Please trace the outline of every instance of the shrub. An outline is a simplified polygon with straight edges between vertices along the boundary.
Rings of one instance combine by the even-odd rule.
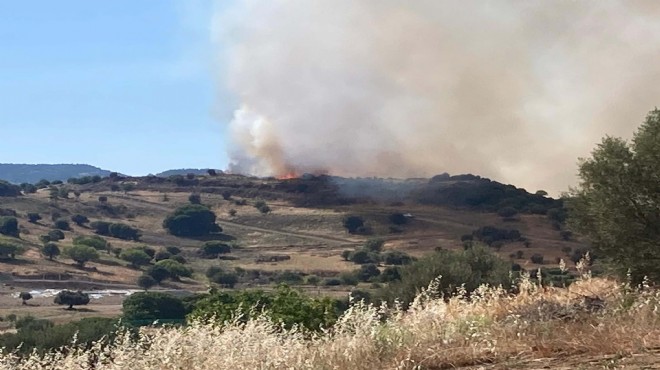
[[[299,272],[289,271],[284,271],[279,273],[275,276],[275,280],[277,283],[298,284],[302,284],[304,280],[300,273]]]
[[[342,283],[341,279],[337,278],[330,278],[323,280],[323,282],[322,282],[324,286],[338,286],[342,284]]]
[[[107,196],[99,196],[98,199],[99,202],[102,203],[107,203],[108,199]]]
[[[540,254],[533,254],[530,258],[531,262],[537,264],[543,264],[544,260],[544,256]]]
[[[355,273],[355,276],[361,281],[370,281],[371,279],[376,277],[380,275],[380,271],[375,264],[364,264],[366,265],[362,265]]]
[[[511,218],[518,214],[518,210],[512,207],[502,207],[504,208],[500,208],[497,212],[498,215],[506,219]]]
[[[318,276],[314,275],[309,275],[305,280],[306,284],[312,285],[316,286],[317,284],[318,286],[321,281],[321,280]]]
[[[147,269],[146,274],[150,276],[158,283],[160,283],[166,279],[170,277],[170,271],[165,267],[157,264],[153,266],[151,266]]]
[[[9,182],[2,180],[0,180],[0,197],[10,197],[17,196],[21,195],[21,188],[18,186],[9,183]]]
[[[329,328],[337,319],[334,301],[326,297],[322,298],[310,297],[299,291],[285,286],[279,286],[274,292],[254,291],[219,292],[198,300],[194,307],[191,317],[196,319],[213,320],[221,323],[237,318],[242,321],[246,321],[263,312],[275,322],[282,324],[286,329],[297,325],[309,330],[318,330]]]
[[[339,275],[340,282],[344,285],[357,285],[359,282],[359,280],[354,272],[344,272]]]
[[[201,247],[201,251],[204,256],[208,258],[217,258],[219,254],[226,254],[231,252],[231,246],[227,244],[221,242],[215,241],[210,241],[205,243]]]
[[[170,247],[166,247],[165,250],[172,255],[177,255],[181,253],[181,249],[177,247],[173,246],[168,246]]]
[[[87,305],[90,301],[89,295],[80,291],[62,290],[55,296],[54,301],[55,304],[64,305],[68,305],[68,310],[72,310],[74,305]]]
[[[71,215],[71,219],[76,225],[81,226],[85,225],[83,224],[89,223],[89,219],[85,216],[80,214],[76,214],[72,216]]]
[[[59,256],[61,252],[57,244],[53,243],[46,243],[42,248],[42,254],[47,257],[48,257],[49,260],[53,260],[54,257]]]
[[[350,216],[345,217],[343,221],[343,225],[347,230],[350,233],[356,233],[360,228],[364,227],[364,219],[361,217],[353,215],[348,215]]]
[[[184,320],[186,312],[182,300],[171,295],[157,292],[138,292],[125,299],[122,306],[123,319],[127,322],[134,325],[148,325],[152,324],[156,321],[174,321],[179,322]]]
[[[90,227],[96,231],[94,232],[100,235],[109,235],[109,229],[111,224],[110,222],[100,221],[95,221],[90,224]]]
[[[199,194],[190,194],[190,197],[189,195],[188,199],[191,204],[201,204],[201,195]]]
[[[152,276],[145,274],[142,275],[137,278],[137,285],[141,288],[147,290],[152,287],[158,284],[158,283]]]
[[[221,194],[224,200],[230,200],[232,196],[232,193],[229,191],[223,191]]]
[[[138,241],[141,235],[140,231],[136,228],[134,228],[128,225],[119,223],[114,223],[109,225],[109,235],[119,239],[128,240]]]
[[[221,271],[216,273],[209,277],[210,281],[219,285],[226,288],[233,288],[238,282],[238,275],[235,273]]]
[[[49,235],[42,235],[38,237],[40,238],[39,239],[42,244],[45,244],[51,241]]]
[[[60,230],[56,229],[54,229],[48,232],[48,236],[50,241],[58,241],[64,239],[65,237],[64,233]]]
[[[42,219],[42,218],[39,213],[29,213],[28,212],[27,217],[30,223],[36,223],[40,220]]]
[[[19,237],[18,221],[17,221],[16,217],[10,216],[0,216],[0,234],[15,237]]]
[[[349,250],[344,250],[343,252],[342,250],[341,257],[346,261],[350,261],[352,257],[353,251]]]
[[[90,236],[78,236],[73,239],[73,245],[83,245],[87,246],[92,247],[97,250],[109,250],[109,243],[103,238],[97,235]]]
[[[162,226],[172,234],[178,236],[201,236],[223,231],[216,223],[216,215],[207,207],[202,205],[191,204],[179,208],[172,214],[165,219]]]
[[[86,262],[97,260],[99,257],[97,250],[91,247],[83,245],[73,245],[65,250],[66,255],[76,262],[78,266],[82,268]]]
[[[156,262],[167,259],[170,259],[172,256],[173,255],[166,251],[159,251],[155,253],[154,257],[153,257]]]
[[[16,245],[0,241],[0,259],[6,260],[9,259],[14,259],[16,254],[22,251],[21,250],[17,245],[16,247]]]
[[[255,202],[254,207],[258,210],[263,214],[267,214],[267,213],[271,212],[271,211],[270,207],[266,204],[266,202],[262,200],[259,200]]]
[[[408,222],[408,218],[402,213],[393,213],[388,216],[389,221],[393,224],[396,225],[403,225],[407,223]]]
[[[122,251],[119,258],[126,261],[130,263],[132,267],[137,268],[141,266],[149,264],[152,258],[142,250],[133,248]]]
[[[351,254],[351,261],[357,264],[378,263],[380,258],[377,253],[370,252],[364,249],[361,249],[356,251]]]
[[[421,288],[428,287],[430,282],[442,276],[438,281],[437,290],[428,293],[450,296],[456,293],[462,285],[468,293],[483,284],[494,286],[502,285],[506,287],[511,284],[509,277],[510,263],[503,260],[487,248],[478,244],[466,250],[456,251],[440,250],[422,257],[410,264],[399,268],[401,281],[390,283],[388,288],[379,291],[380,298],[390,301],[398,298],[405,305],[409,304]]]
[[[567,230],[563,230],[561,231],[560,232],[560,236],[563,240],[568,241],[572,239],[573,234],[571,231]]]
[[[401,279],[400,269],[398,267],[394,267],[390,266],[385,268],[380,275],[380,281],[384,282],[385,283],[390,282],[402,280]]]
[[[384,254],[383,260],[385,264],[392,265],[405,265],[411,263],[414,259],[406,253],[399,251],[391,251]]]
[[[25,291],[19,293],[19,299],[21,299],[23,305],[27,305],[27,301],[33,298],[34,297],[30,294],[32,293],[26,292]]]
[[[192,276],[192,270],[188,268],[182,264],[176,261],[169,259],[163,260],[156,263],[155,266],[159,266],[165,268],[168,273],[168,277],[174,280],[178,280],[181,277],[188,277]],[[151,273],[150,275],[155,278]]]
[[[383,239],[377,238],[370,238],[365,244],[364,248],[369,251],[372,252],[379,252],[381,251],[383,247],[385,242]]]
[[[54,222],[54,226],[56,229],[63,230],[70,230],[70,225],[68,221],[64,219],[59,219]]]

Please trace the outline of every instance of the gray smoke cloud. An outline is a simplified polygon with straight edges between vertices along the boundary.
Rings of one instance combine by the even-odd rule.
[[[442,173],[473,173],[533,190],[544,189],[556,194],[575,183],[577,157],[585,157],[604,134],[628,137],[660,99],[660,5],[655,1],[476,1],[405,0],[287,0],[255,1],[243,0],[224,6],[214,16],[213,35],[219,48],[219,81],[241,101],[228,128],[232,138],[231,171],[261,175],[283,175],[290,172],[325,172],[346,176],[418,177]]]

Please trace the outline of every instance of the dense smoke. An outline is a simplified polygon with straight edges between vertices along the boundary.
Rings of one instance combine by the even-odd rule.
[[[657,2],[571,1],[309,0],[254,1],[244,0],[222,8],[214,18],[213,32],[219,48],[220,83],[241,101],[229,128],[233,139],[231,171],[264,175],[283,175],[289,172],[325,172],[348,176],[416,177],[442,173],[474,173],[534,190],[543,189],[556,193],[575,183],[577,157],[586,156],[604,134],[628,137],[660,99],[660,6]]]

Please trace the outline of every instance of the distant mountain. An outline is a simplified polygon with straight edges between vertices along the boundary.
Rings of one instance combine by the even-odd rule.
[[[192,173],[196,175],[206,175],[209,169],[171,169],[173,170],[169,170],[156,174],[156,176],[161,177],[167,177],[175,175],[185,175],[191,173]],[[222,171],[216,169],[217,173],[222,173]]]
[[[90,165],[82,164],[6,164],[0,163],[0,179],[16,184],[25,183],[35,183],[43,179],[50,181],[60,180],[65,181],[70,178],[78,178],[78,177],[99,175],[104,177],[109,175],[111,171],[104,170]]]

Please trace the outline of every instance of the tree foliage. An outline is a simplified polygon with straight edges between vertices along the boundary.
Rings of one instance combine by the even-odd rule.
[[[54,301],[55,304],[64,305],[68,305],[69,310],[73,309],[73,305],[87,305],[90,301],[89,295],[80,291],[62,290],[55,296]]]
[[[126,261],[130,263],[132,267],[137,268],[141,266],[149,264],[151,260],[150,256],[142,250],[134,248],[123,250],[120,254],[119,258]]]
[[[155,292],[138,292],[125,299],[122,306],[123,319],[132,324],[145,325],[151,324],[157,320],[178,320],[183,321],[186,313],[183,303],[180,299],[168,294]]]
[[[178,236],[203,236],[211,233],[222,232],[222,230],[216,223],[216,216],[208,207],[198,204],[190,204],[179,208],[165,219],[162,226],[172,234]]]
[[[92,247],[87,246],[83,245],[73,245],[65,250],[66,255],[77,263],[82,268],[86,262],[97,260],[99,257],[97,250]]]
[[[0,234],[15,237],[19,237],[18,221],[17,221],[16,217],[10,216],[0,216]]]
[[[579,186],[571,191],[567,204],[569,211],[569,226],[574,230],[589,238],[593,244],[594,251],[607,260],[613,268],[623,276],[629,271],[634,282],[639,282],[646,276],[653,281],[660,282],[660,192],[657,187],[660,182],[660,111],[656,108],[649,113],[643,123],[635,133],[632,140],[628,142],[620,138],[605,137],[592,152],[590,158],[582,159],[579,168]]]
[[[59,256],[61,252],[57,244],[53,243],[46,243],[42,248],[42,254],[47,257],[48,257],[49,260],[53,260],[54,257]]]

